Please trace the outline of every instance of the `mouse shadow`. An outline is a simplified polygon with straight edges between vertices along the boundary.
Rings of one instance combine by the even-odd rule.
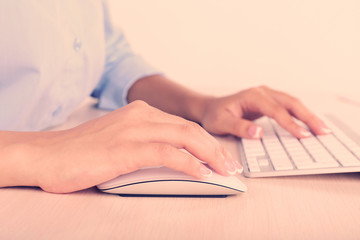
[[[115,194],[121,197],[136,197],[155,198],[225,198],[229,196],[227,195],[167,195],[149,194]]]

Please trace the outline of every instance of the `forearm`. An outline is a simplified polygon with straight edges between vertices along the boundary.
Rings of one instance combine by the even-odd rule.
[[[1,171],[0,178],[0,187],[13,186],[38,186],[36,178],[36,173],[37,167],[36,163],[40,155],[41,149],[38,145],[38,141],[40,133],[2,131],[0,131],[0,167]]]
[[[128,101],[131,102],[137,100],[142,100],[155,107],[171,114],[177,115],[193,121],[200,122],[206,104],[212,97],[203,95],[186,88],[160,75],[155,75],[138,80],[130,89],[128,95]]]

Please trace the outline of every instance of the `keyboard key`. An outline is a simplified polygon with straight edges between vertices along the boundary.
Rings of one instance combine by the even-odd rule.
[[[307,138],[300,139],[300,141],[304,146],[312,157],[317,163],[323,163],[317,165],[323,166],[321,165],[328,167],[335,167],[339,165],[329,152],[324,148],[322,144],[318,141],[316,137],[312,136]]]
[[[301,170],[306,169],[313,169],[326,168],[330,168],[339,166],[338,163],[334,162],[298,162],[297,164],[297,168]]]
[[[245,155],[248,157],[249,155],[253,156],[260,155],[258,156],[263,156],[267,154],[265,152],[263,146],[260,140],[254,140],[246,139],[242,139],[242,143],[244,148]]]
[[[332,132],[333,130],[333,135],[335,135],[337,139],[347,147],[360,161],[360,145],[354,141],[350,138],[342,131],[335,125],[330,122],[329,121],[328,125],[331,126]]]
[[[270,165],[268,158],[265,156],[260,156],[262,157],[257,157],[258,165],[262,167],[266,167]]]
[[[249,172],[258,173],[253,176],[277,176],[276,171],[281,175],[305,174],[312,169],[319,169],[319,173],[334,172],[335,170],[330,168],[360,167],[360,145],[344,134],[341,130],[331,127],[333,134],[317,136],[311,136],[307,138],[298,139],[292,135],[283,128],[277,124],[274,120],[265,117],[255,122],[264,128],[263,136],[261,140],[256,140],[242,139],[242,142]]]
[[[347,167],[356,166],[360,166],[360,162],[357,157],[348,150],[334,135],[322,135],[324,136],[319,136],[317,137],[331,153],[341,164],[343,166]]]
[[[293,166],[289,158],[287,153],[284,149],[282,144],[281,143],[278,138],[274,137],[270,137],[264,136],[263,138],[263,142],[266,150],[272,162],[274,169],[278,171],[279,170],[289,170],[293,169]]]
[[[245,159],[247,160],[248,167],[250,172],[260,172],[260,168],[257,161],[256,157],[253,157]]]
[[[266,158],[266,154],[264,150],[263,146],[260,140],[242,139],[242,143],[244,148],[244,152],[248,166],[250,172],[260,172],[260,169],[257,158],[261,157]]]
[[[290,161],[285,161],[281,160],[279,161],[273,161],[273,165],[275,170],[277,171],[286,170],[292,170],[293,168],[293,166]]]

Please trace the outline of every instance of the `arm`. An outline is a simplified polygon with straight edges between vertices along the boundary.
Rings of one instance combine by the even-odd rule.
[[[128,93],[128,103],[137,100],[142,100],[153,106],[171,114],[177,115],[196,122],[200,122],[208,101],[209,100],[214,98],[210,96],[206,96],[186,88],[172,81],[161,75],[152,75],[138,80],[130,89]]]
[[[92,120],[69,130],[53,132],[0,132],[0,187],[11,186],[38,186],[47,192],[64,193],[88,188],[143,167],[162,165],[188,174],[197,178],[205,178],[211,175],[212,171],[198,160],[206,162],[209,166],[220,174],[228,176],[237,172],[236,163],[228,152],[210,135],[196,124],[158,110],[141,101],[137,101],[97,119]],[[186,149],[190,154],[184,152],[178,149]]]
[[[208,131],[215,134],[231,134],[239,137],[252,138],[261,138],[263,130],[251,121],[264,115],[274,118],[278,123],[298,138],[307,137],[310,133],[305,129],[296,124],[292,117],[294,117],[306,123],[313,132],[317,134],[328,134],[330,131],[320,119],[308,109],[297,99],[287,94],[264,86],[251,88],[232,95],[219,98],[202,95],[177,84],[159,75],[156,75],[140,79],[131,87],[128,93],[128,100],[129,102],[139,99],[143,100],[156,107],[165,111],[199,123]]]
[[[46,191],[60,193],[71,192],[91,187],[126,173],[134,171],[142,167],[163,165],[186,173],[197,178],[204,178],[210,176],[212,172],[204,163],[205,162],[215,171],[226,176],[237,173],[239,167],[230,155],[216,140],[197,124],[161,111],[141,101],[137,101],[127,105],[126,96],[129,87],[137,80],[146,76],[157,74],[156,70],[150,66],[131,50],[121,31],[114,29],[110,22],[104,5],[104,21],[106,37],[106,65],[100,82],[92,95],[99,98],[99,106],[114,111],[100,118],[87,122],[72,129],[55,132],[22,132],[0,131],[0,187],[11,186],[38,186]],[[182,149],[187,150],[190,154],[183,152]]]
[[[0,154],[1,158],[0,165],[1,172],[0,177],[0,187],[9,186],[37,186],[36,180],[34,176],[36,176],[35,169],[33,163],[37,157],[37,149],[30,139],[34,139],[40,134],[36,133],[11,132],[9,131],[0,131]]]

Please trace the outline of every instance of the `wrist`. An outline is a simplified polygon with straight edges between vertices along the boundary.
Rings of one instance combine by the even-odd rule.
[[[208,104],[215,97],[200,94],[187,88],[160,75],[155,75],[140,79],[131,87],[128,93],[128,101],[141,100],[145,101],[151,105],[168,113],[180,116],[187,119],[200,123],[203,117],[205,109],[207,108]]]
[[[45,148],[41,146],[42,139],[45,140],[46,136],[42,137],[46,133],[36,132],[0,132],[0,154],[1,158],[0,163],[0,168],[2,171],[0,178],[0,187],[13,186],[39,186],[38,179],[39,161]]]
[[[215,97],[211,96],[197,94],[192,96],[187,99],[187,104],[185,104],[186,108],[186,114],[185,118],[196,122],[200,124],[202,123],[202,120],[204,115],[207,110],[208,106],[213,99],[215,99]]]

